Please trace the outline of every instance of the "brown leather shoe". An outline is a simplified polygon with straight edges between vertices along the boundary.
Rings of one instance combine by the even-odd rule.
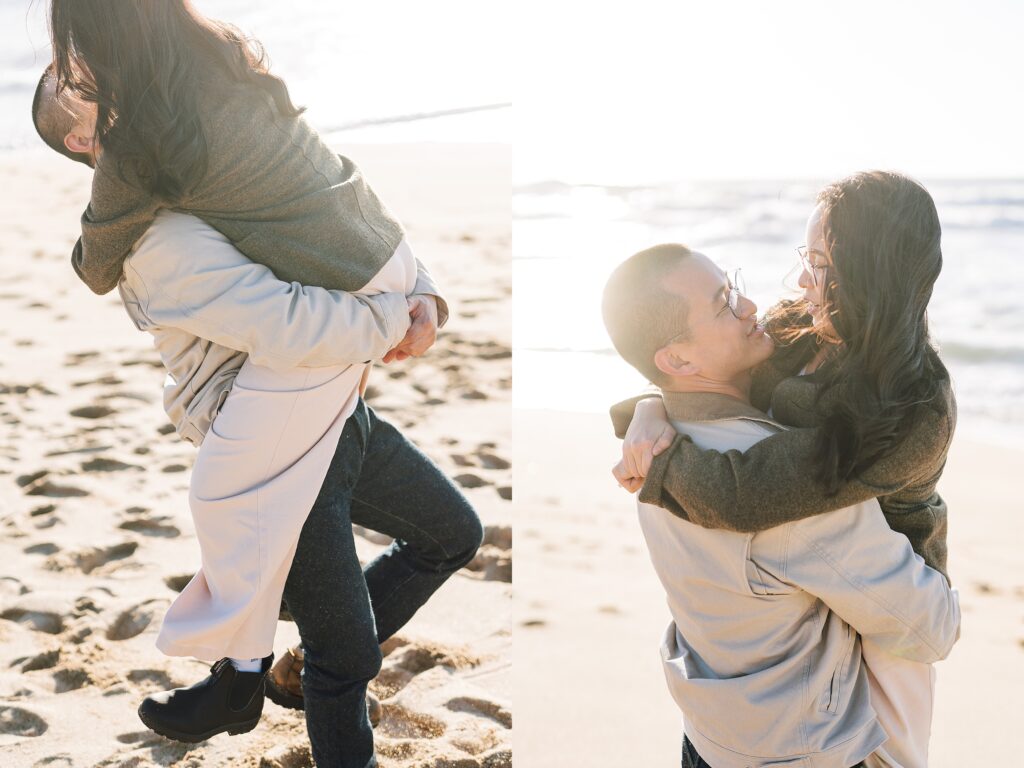
[[[304,700],[300,675],[302,670],[304,655],[300,644],[286,650],[270,670],[266,678],[265,691],[267,698],[283,707],[299,710],[304,710]],[[382,713],[382,704],[374,694],[367,691],[367,702],[368,716],[372,726],[376,727],[380,721]]]

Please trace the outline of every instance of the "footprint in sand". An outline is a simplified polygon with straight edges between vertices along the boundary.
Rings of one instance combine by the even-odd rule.
[[[67,355],[68,361],[64,363],[66,367],[76,366],[89,359],[97,357],[101,354],[97,351],[84,351],[86,352],[68,353]]]
[[[61,484],[48,479],[41,479],[26,488],[25,494],[31,496],[43,496],[51,498],[68,498],[89,496],[90,492],[76,486]]]
[[[59,754],[45,757],[33,764],[33,768],[72,768],[73,764],[73,760],[72,756],[66,753]]]
[[[511,526],[501,526],[491,525],[485,527],[484,537],[480,548],[472,561],[464,567],[475,576],[485,581],[499,581],[511,583],[512,579],[512,531]]]
[[[26,672],[53,668],[59,660],[60,656],[60,649],[54,649],[33,656],[23,661],[20,668],[22,672]]]
[[[41,717],[27,710],[16,707],[0,706],[0,734],[4,734],[22,737],[36,737],[45,733],[48,728],[48,723]]]
[[[94,682],[86,670],[81,668],[66,668],[59,670],[53,674],[56,694],[57,694],[79,689]]]
[[[112,562],[130,557],[138,547],[138,543],[133,541],[128,541],[104,547],[95,547],[64,554],[53,556],[47,561],[46,566],[49,570],[61,571],[66,569],[69,565],[78,568],[87,574],[100,567]]]
[[[98,419],[116,413],[116,410],[106,405],[97,404],[83,407],[72,410],[69,414],[76,417],[90,419]]]
[[[176,592],[180,593],[194,576],[194,574],[179,574],[165,577],[164,582],[166,586]]]
[[[507,469],[511,467],[511,462],[493,453],[483,450],[477,450],[476,455],[483,467],[489,469]]]
[[[143,466],[130,464],[109,458],[97,457],[81,464],[82,470],[88,472],[108,472],[121,471],[129,469],[138,470],[143,470]]]
[[[458,697],[449,701],[444,705],[450,710],[456,712],[463,712],[492,719],[507,729],[512,729],[512,713],[499,703],[472,697]]]
[[[123,381],[111,373],[100,378],[72,382],[73,387],[79,387],[91,385],[115,386],[123,383]]]
[[[24,548],[23,552],[27,554],[34,554],[51,555],[61,550],[57,545],[51,542],[44,542]]]
[[[0,613],[0,618],[24,624],[34,630],[44,632],[48,634],[59,634],[63,629],[63,616],[53,611],[33,611],[16,608],[12,608]]]
[[[391,738],[412,739],[418,739],[422,738],[435,739],[444,735],[447,726],[443,721],[425,714],[411,711],[397,705],[389,705],[384,707],[381,721],[374,731]]]
[[[470,473],[465,473],[452,477],[454,481],[464,488],[472,489],[494,484],[489,481],[474,474]]]
[[[154,669],[135,669],[129,671],[126,678],[132,683],[139,688],[140,692],[144,694],[154,691],[160,691],[172,689],[180,684],[170,677],[165,671]]]
[[[299,743],[288,745],[280,745],[273,748],[261,757],[258,768],[313,768],[314,764],[308,743]]]
[[[115,621],[106,632],[107,639],[118,641],[132,638],[142,633],[165,608],[167,604],[165,600],[157,599],[151,599],[133,606],[121,612]]]
[[[511,553],[490,545],[482,545],[472,560],[465,568],[484,581],[498,581],[512,583],[512,562]]]
[[[167,516],[158,516],[160,517],[145,519],[146,518],[128,520],[117,526],[121,529],[132,531],[148,536],[171,537],[176,537],[180,535],[180,530],[175,526],[165,522],[171,518]]]
[[[382,700],[389,698],[402,689],[416,676],[439,665],[453,669],[463,669],[477,666],[480,662],[480,658],[466,651],[437,645],[430,645],[423,643],[411,643],[396,635],[381,645],[385,660],[381,671],[371,685],[374,691]]]
[[[149,730],[143,730],[119,734],[115,737],[121,744],[132,744],[141,747],[146,747],[154,745],[162,741],[162,737]]]
[[[25,475],[18,476],[15,481],[18,486],[23,488],[29,486],[49,474],[49,470],[41,470],[36,472]]]

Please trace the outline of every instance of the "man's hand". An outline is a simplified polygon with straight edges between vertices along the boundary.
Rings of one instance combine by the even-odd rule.
[[[415,294],[408,297],[409,313],[412,322],[405,336],[397,346],[387,352],[381,361],[388,364],[394,360],[404,360],[411,356],[416,357],[421,356],[435,343],[438,324],[438,315],[436,299],[432,296]]]
[[[633,475],[626,467],[625,462],[621,461],[613,467],[612,473],[619,485],[631,493],[636,493],[643,486],[644,478]]]

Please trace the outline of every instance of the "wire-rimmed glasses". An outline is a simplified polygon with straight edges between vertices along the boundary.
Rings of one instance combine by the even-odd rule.
[[[818,276],[819,269],[823,273],[828,269],[828,265],[814,265],[810,260],[807,250],[807,246],[803,245],[796,248],[802,268],[811,275],[813,286],[818,287],[820,283]]]
[[[715,316],[719,315],[728,308],[736,319],[741,319],[739,312],[739,301],[745,294],[746,287],[742,275],[742,270],[738,268],[726,274],[727,285],[726,294],[726,305]],[[675,342],[688,332],[684,332],[677,334],[663,343],[660,347],[664,347]]]

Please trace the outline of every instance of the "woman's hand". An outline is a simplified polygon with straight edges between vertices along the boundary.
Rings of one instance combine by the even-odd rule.
[[[386,353],[382,359],[383,363],[389,363],[396,359],[400,361],[412,356],[416,357],[421,356],[435,343],[438,325],[438,315],[436,299],[429,295],[412,295],[408,297],[409,314],[412,322],[405,336],[398,345]]]
[[[655,397],[642,400],[637,404],[634,415],[623,441],[622,461],[613,469],[613,475],[621,486],[632,492],[639,490],[650,469],[654,457],[670,447],[676,435],[674,427],[670,424],[661,398]]]

